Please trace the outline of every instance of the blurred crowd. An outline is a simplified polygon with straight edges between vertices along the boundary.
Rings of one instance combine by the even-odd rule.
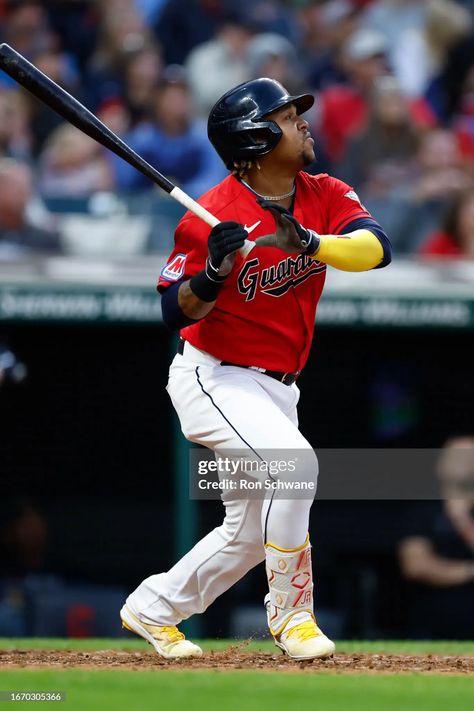
[[[47,0],[0,0],[0,36],[85,104],[148,161],[195,199],[224,177],[226,170],[207,139],[206,118],[215,100],[229,88],[252,77],[269,76],[282,82],[291,92],[310,91],[316,94],[315,106],[308,116],[317,147],[317,161],[309,169],[312,173],[329,172],[351,184],[391,237],[395,253],[440,258],[474,258],[474,0],[239,0]],[[111,212],[127,214],[137,203],[144,215],[161,196],[145,177],[58,117],[0,72],[0,258],[37,251],[69,250],[57,210],[77,212],[77,205],[102,192],[118,195]],[[147,241],[135,240],[137,251],[168,249],[158,234]]]

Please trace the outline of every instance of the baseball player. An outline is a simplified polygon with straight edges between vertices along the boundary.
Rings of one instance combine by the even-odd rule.
[[[160,655],[167,658],[199,656],[203,652],[176,628],[180,621],[202,611],[253,567],[265,560],[269,591],[265,599],[269,629],[277,646],[296,661],[331,656],[336,646],[318,627],[313,608],[313,584],[308,525],[318,471],[317,455],[298,429],[297,406],[299,392],[296,381],[307,360],[312,341],[316,309],[324,284],[327,265],[351,272],[385,267],[391,260],[390,244],[381,227],[362,205],[352,187],[326,174],[308,175],[303,168],[315,160],[314,141],[303,115],[315,102],[310,94],[291,96],[281,84],[266,77],[243,83],[225,94],[212,109],[208,121],[208,137],[231,173],[198,201],[222,221],[211,230],[189,211],[177,225],[174,249],[158,281],[165,324],[180,332],[179,350],[171,364],[167,388],[187,440],[211,448],[218,458],[237,451],[264,465],[267,451],[299,452],[297,471],[268,475],[276,485],[297,479],[313,485],[313,494],[290,498],[275,486],[259,497],[243,498],[226,489],[222,495],[225,511],[224,523],[209,533],[167,572],[147,577],[129,597],[121,611],[122,625],[149,641]],[[239,252],[247,238],[255,241],[255,246],[245,258]]]

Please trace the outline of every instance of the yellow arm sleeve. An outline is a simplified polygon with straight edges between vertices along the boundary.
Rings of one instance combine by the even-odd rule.
[[[373,233],[366,229],[361,229],[342,235],[320,235],[320,249],[310,258],[322,262],[341,270],[354,272],[370,270],[382,262],[384,255],[383,247],[379,240]]]

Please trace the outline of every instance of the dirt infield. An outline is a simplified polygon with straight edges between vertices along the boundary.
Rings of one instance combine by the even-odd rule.
[[[135,652],[115,650],[88,651],[66,650],[0,650],[0,666],[3,670],[32,668],[67,669],[77,668],[81,669],[150,671],[155,670],[251,670],[301,672],[366,673],[427,673],[469,675],[474,675],[474,655],[466,656],[451,656],[434,654],[416,655],[384,654],[337,654],[331,659],[308,662],[293,662],[278,652],[274,654],[244,651],[239,647],[231,647],[224,651],[206,652],[201,658],[181,661],[169,661],[161,658],[151,651]]]

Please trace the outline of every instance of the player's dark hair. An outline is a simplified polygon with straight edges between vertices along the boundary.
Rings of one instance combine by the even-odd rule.
[[[258,161],[242,159],[241,160],[233,162],[232,175],[239,178],[243,178],[248,172],[250,170],[254,167],[259,167]]]

